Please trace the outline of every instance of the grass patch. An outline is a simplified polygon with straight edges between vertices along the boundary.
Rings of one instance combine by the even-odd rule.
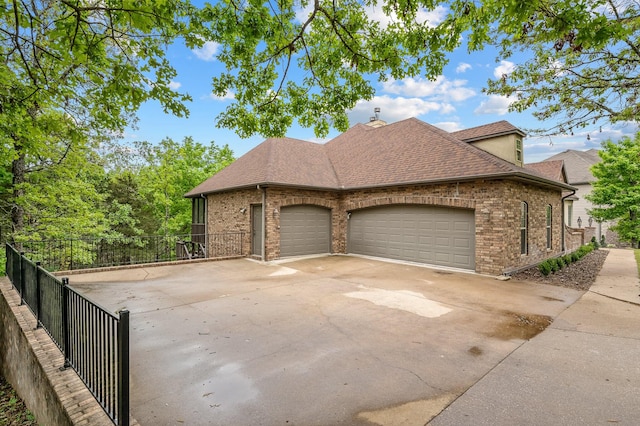
[[[26,407],[23,402],[9,383],[5,380],[3,376],[0,376],[0,426],[28,426],[37,425],[35,418]]]

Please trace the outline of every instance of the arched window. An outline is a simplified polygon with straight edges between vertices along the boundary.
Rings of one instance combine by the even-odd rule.
[[[547,205],[546,210],[546,238],[547,244],[546,246],[548,250],[552,249],[552,207],[551,205]]]
[[[521,204],[521,215],[520,230],[521,254],[525,255],[528,254],[528,204],[524,200]]]

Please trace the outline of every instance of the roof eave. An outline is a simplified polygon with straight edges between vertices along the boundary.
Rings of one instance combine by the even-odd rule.
[[[478,142],[476,141],[488,140],[496,137],[505,136],[513,134],[517,134],[522,137],[526,137],[525,133],[519,130],[512,130],[510,131],[505,131],[476,137],[461,139],[460,140],[467,143]]]
[[[452,177],[416,181],[394,182],[375,184],[333,187],[310,185],[301,185],[297,184],[267,181],[232,187],[220,188],[220,189],[198,192],[192,192],[185,194],[185,198],[194,198],[209,194],[227,192],[237,190],[274,186],[300,189],[330,191],[346,191],[403,186],[411,186],[425,184],[439,184],[446,183],[465,182],[483,179],[513,179],[522,180],[535,183],[544,186],[562,189],[573,190],[578,189],[568,184],[539,177],[520,172],[506,172],[504,173],[499,173],[480,175]]]
[[[186,198],[195,198],[204,195],[227,192],[231,191],[254,188],[258,189],[264,187],[275,186],[289,188],[316,190],[333,191],[342,189],[338,187],[331,187],[312,185],[304,185],[287,183],[264,181],[265,182],[260,182],[216,189],[212,190],[195,192],[191,191],[183,196]]]
[[[572,190],[577,190],[577,188],[565,183],[531,175],[520,172],[505,172],[499,173],[480,175],[453,177],[426,180],[402,182],[386,183],[345,187],[339,188],[342,190],[358,190],[399,186],[409,186],[425,184],[438,184],[447,183],[466,182],[484,179],[492,180],[499,179],[513,179],[522,180],[553,188]]]

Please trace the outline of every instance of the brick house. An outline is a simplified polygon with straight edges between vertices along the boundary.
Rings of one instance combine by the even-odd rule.
[[[523,162],[523,132],[506,121],[450,133],[413,118],[387,125],[381,121],[356,125],[324,145],[288,138],[268,139],[185,195],[193,199],[195,228],[204,233],[242,231],[251,255],[267,261],[291,256],[326,253],[349,253],[404,260],[493,274],[507,273],[563,252],[562,192],[573,189],[567,183],[533,169],[525,168]]]

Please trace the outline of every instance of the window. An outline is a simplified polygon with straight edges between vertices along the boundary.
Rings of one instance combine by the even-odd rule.
[[[528,243],[527,239],[528,229],[528,204],[525,202],[521,202],[521,215],[520,230],[521,254],[528,255]]]
[[[205,205],[206,199],[202,198],[192,198],[192,224],[205,224]]]
[[[523,161],[522,148],[522,140],[520,139],[516,139],[516,159],[518,162],[522,162]]]
[[[546,212],[546,239],[547,243],[546,246],[548,250],[552,249],[552,207],[551,205],[547,205]]]
[[[567,226],[572,226],[573,206],[573,201],[568,201],[567,206]]]

